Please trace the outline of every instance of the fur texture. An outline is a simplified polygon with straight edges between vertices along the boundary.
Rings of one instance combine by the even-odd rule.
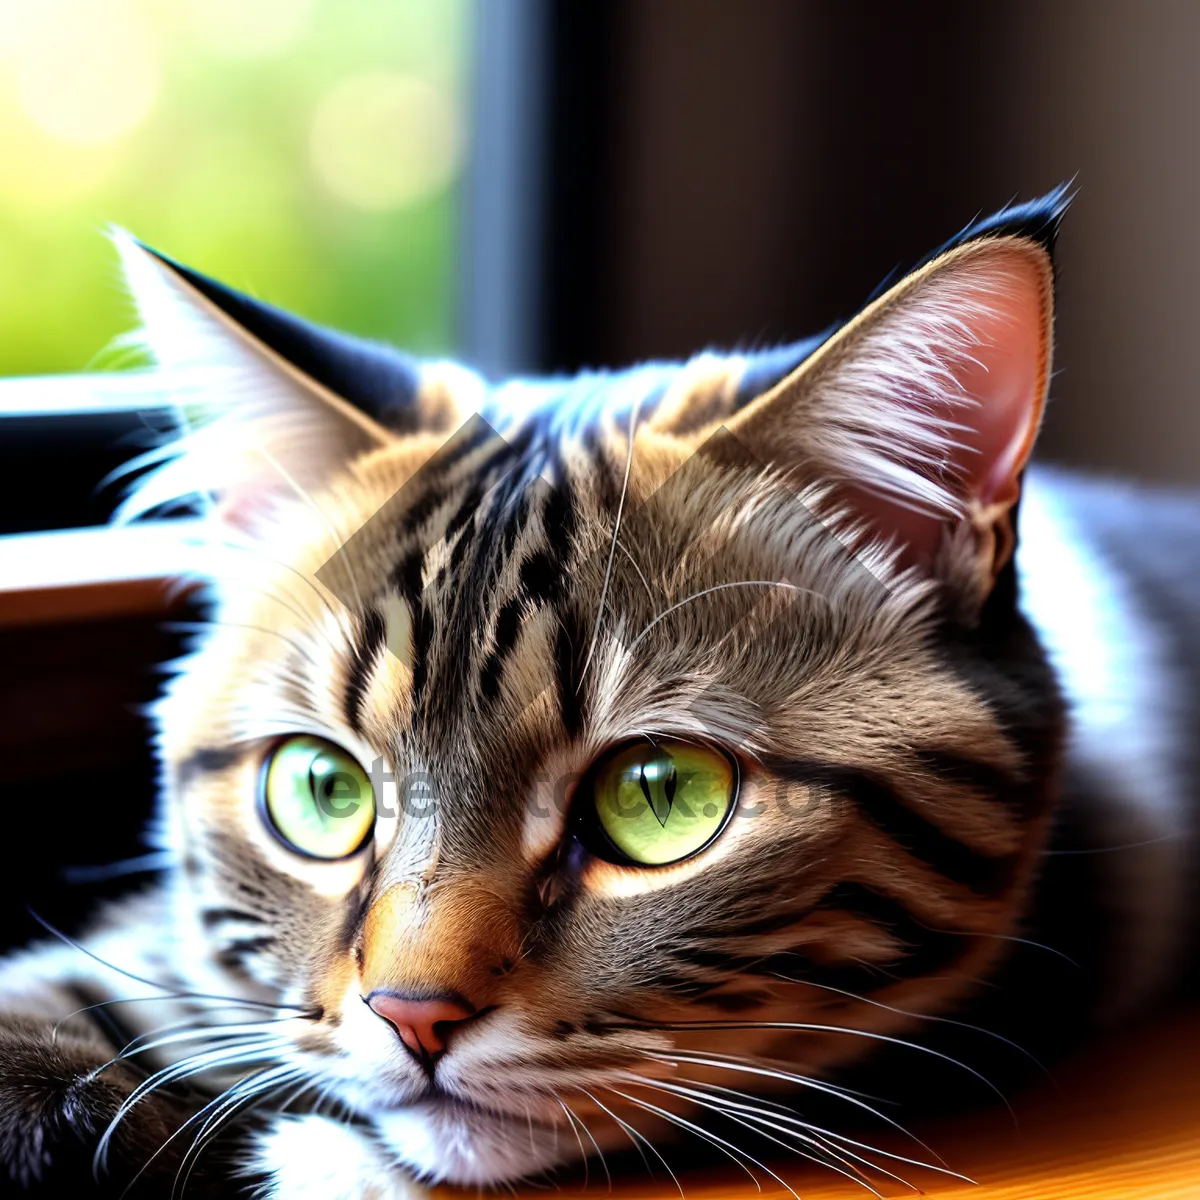
[[[925,1016],[963,1008],[1021,932],[1066,764],[1066,711],[1053,667],[1018,603],[1015,504],[1050,377],[1053,231],[1064,203],[1061,193],[972,227],[818,345],[755,358],[716,355],[571,380],[487,384],[461,367],[419,364],[317,335],[117,235],[148,340],[180,402],[183,436],[144,459],[123,520],[203,498],[209,533],[196,570],[212,587],[214,623],[170,681],[158,710],[164,781],[161,838],[176,867],[144,902],[99,917],[119,965],[178,993],[132,1009],[125,1026],[167,1082],[196,1076],[219,1097],[190,1128],[203,1146],[252,1102],[293,1112],[258,1124],[244,1164],[275,1196],[409,1196],[413,1178],[490,1185],[624,1143],[694,1134],[715,1112],[850,1174],[862,1149],[817,1126],[778,1124],[756,1096],[786,1087],[838,1096],[837,1072],[889,1038],[909,1038]],[[71,950],[44,950],[8,965],[3,1036],[30,1048],[0,1070],[0,1152],[17,1183],[66,1171],[135,1086],[123,1063],[96,1074],[96,1058],[118,1055],[121,1037],[80,1014],[82,1039],[55,1044],[47,1022],[65,1016],[78,989],[112,1000],[130,981]],[[738,763],[737,813],[691,858],[649,869],[599,852],[587,831],[588,774],[614,745],[676,737],[715,747]],[[271,832],[260,805],[262,766],[282,740],[302,734],[332,741],[371,773],[379,813],[363,850],[334,863],[298,855]],[[419,1060],[363,1000],[377,988],[458,997],[472,1012],[435,1066]],[[153,1088],[114,1123],[114,1157],[134,1162],[177,1112]],[[1067,684],[1088,692],[1078,647],[1051,641]],[[77,1118],[71,1072],[104,1085]],[[30,1074],[47,1081],[32,1113],[17,1100]],[[1071,742],[1086,757],[1094,723],[1086,710]],[[1048,520],[1036,555],[1052,557],[1056,526]]]

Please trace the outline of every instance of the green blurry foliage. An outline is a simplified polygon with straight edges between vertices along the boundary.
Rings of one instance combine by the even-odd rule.
[[[103,229],[114,222],[187,264],[312,319],[426,353],[452,347],[456,185],[465,148],[464,69],[469,56],[469,0],[0,0],[0,375],[72,371],[120,360],[102,351],[134,321]]]

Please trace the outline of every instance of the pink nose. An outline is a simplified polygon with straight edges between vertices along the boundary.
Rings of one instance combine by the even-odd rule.
[[[417,1057],[433,1059],[444,1052],[448,1027],[466,1021],[474,1012],[464,1004],[449,998],[415,999],[384,991],[375,991],[367,999],[367,1003],[375,1013],[393,1025],[402,1041]]]

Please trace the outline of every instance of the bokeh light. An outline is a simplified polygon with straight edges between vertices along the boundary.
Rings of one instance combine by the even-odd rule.
[[[458,166],[461,139],[455,107],[445,92],[420,78],[396,73],[374,72],[351,77],[332,88],[319,104],[313,122],[310,145],[314,170],[332,193],[355,208],[381,210],[404,206],[441,190],[453,177]]]
[[[0,375],[85,369],[133,319],[102,229],[113,222],[197,268],[316,320],[428,353],[452,351],[457,184],[467,135],[463,118],[470,0],[0,0],[0,272]]]
[[[310,19],[314,5],[313,0],[188,0],[191,28],[208,49],[236,58],[252,58],[272,56],[284,50],[301,34]]]
[[[13,49],[16,89],[20,104],[34,125],[60,141],[84,146],[108,142],[131,131],[147,116],[157,95],[161,70],[158,46],[146,20],[124,0],[93,0],[89,3],[75,3],[70,0],[42,0],[30,7],[24,28]]]

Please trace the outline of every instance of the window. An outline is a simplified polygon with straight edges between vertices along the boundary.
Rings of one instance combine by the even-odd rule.
[[[0,799],[28,814],[30,837],[16,838],[0,883],[0,943],[22,941],[34,931],[23,904],[68,923],[107,885],[88,869],[117,859],[144,865],[141,836],[156,788],[144,709],[161,685],[158,665],[180,654],[196,611],[166,580],[184,566],[182,525],[162,520],[119,531],[105,525],[120,491],[104,478],[153,440],[164,417],[146,402],[146,377],[119,338],[135,323],[102,228],[116,222],[181,261],[312,319],[433,354],[457,349],[459,212],[471,133],[472,4],[466,0],[0,0],[0,331]]]
[[[132,323],[102,230],[111,221],[194,267],[321,322],[424,350],[446,351],[453,342],[456,204],[468,142],[469,0],[182,0],[168,5],[141,0],[0,0],[0,235],[7,286],[0,291],[0,376],[57,373],[121,361],[103,349]]]

